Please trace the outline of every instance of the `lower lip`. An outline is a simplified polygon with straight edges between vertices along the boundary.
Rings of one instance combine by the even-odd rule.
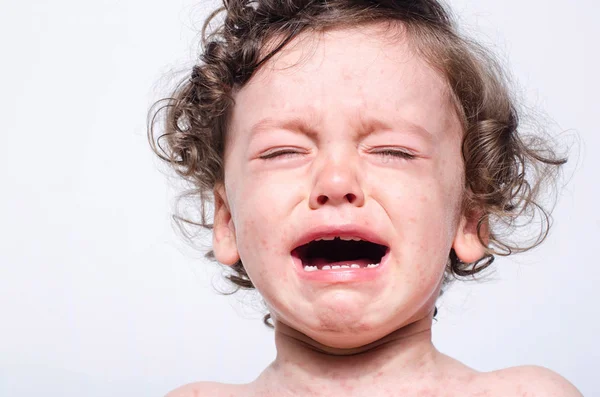
[[[344,268],[327,270],[305,271],[300,258],[295,256],[292,256],[296,271],[301,279],[318,282],[329,283],[354,283],[374,280],[379,277],[385,270],[390,254],[389,248],[386,253],[382,258],[380,263],[377,267],[369,268]]]

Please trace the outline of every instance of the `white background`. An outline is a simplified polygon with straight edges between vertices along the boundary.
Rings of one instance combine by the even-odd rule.
[[[148,146],[144,132],[148,105],[164,94],[172,72],[189,66],[196,54],[198,29],[212,2],[117,0],[1,1],[0,18],[1,193],[0,198],[0,396],[159,396],[184,383],[200,380],[250,382],[275,357],[271,331],[262,326],[253,296],[223,297],[214,292],[213,284],[219,284],[219,270],[182,242],[171,226],[169,214],[174,193]],[[495,262],[497,272],[485,282],[456,285],[440,303],[439,321],[434,326],[434,343],[442,351],[483,372],[521,364],[541,364],[564,375],[587,396],[600,395],[598,334],[600,329],[598,302],[600,219],[598,214],[600,133],[596,124],[600,110],[600,25],[596,22],[600,7],[596,1],[504,0],[451,1],[465,26],[493,45],[509,64],[529,104],[553,117],[552,129],[578,141],[566,170],[566,184],[556,208],[554,228],[546,243],[534,252]]]

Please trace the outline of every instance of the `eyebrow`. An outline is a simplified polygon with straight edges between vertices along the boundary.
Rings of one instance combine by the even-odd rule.
[[[426,141],[430,142],[434,141],[435,138],[433,134],[425,128],[404,118],[399,117],[389,121],[385,121],[377,118],[367,117],[363,117],[360,115],[358,116],[361,128],[361,132],[360,137],[365,136],[378,131],[395,131],[413,134],[425,139]]]
[[[316,127],[321,119],[312,114],[307,117],[303,117],[295,116],[287,118],[279,118],[270,116],[261,119],[250,128],[250,135],[251,137],[275,128],[279,128],[306,135],[313,139],[317,138],[319,134]],[[355,121],[360,128],[359,138],[367,136],[374,132],[383,131],[391,131],[398,130],[402,132],[407,132],[421,137],[430,142],[434,140],[434,135],[425,128],[417,124],[404,119],[399,118],[390,123],[376,118],[368,117],[358,114]]]
[[[256,135],[275,128],[284,129],[304,134],[314,139],[318,136],[315,126],[317,121],[315,117],[308,118],[295,116],[289,118],[279,119],[275,117],[265,117],[254,124],[250,129],[250,136],[253,137]]]

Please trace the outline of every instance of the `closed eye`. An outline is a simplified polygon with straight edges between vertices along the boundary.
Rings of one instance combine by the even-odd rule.
[[[409,160],[414,159],[416,156],[410,153],[404,151],[388,149],[378,151],[374,153],[377,154],[385,158],[388,157],[394,157],[401,158]]]
[[[403,151],[397,150],[388,149],[375,152],[374,153],[384,158],[391,157],[389,156],[399,158],[410,160],[415,158],[416,156],[410,153]],[[276,158],[289,158],[301,153],[295,150],[285,149],[286,150],[275,151],[258,157],[266,160]]]
[[[293,157],[297,154],[301,154],[301,153],[295,150],[287,149],[284,150],[276,151],[259,156],[259,158],[267,160],[269,159],[278,158],[284,158]]]

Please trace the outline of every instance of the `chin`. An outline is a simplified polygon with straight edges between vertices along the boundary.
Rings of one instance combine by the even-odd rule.
[[[332,348],[343,349],[352,349],[365,346],[378,341],[392,333],[428,317],[429,313],[433,311],[433,305],[426,304],[411,315],[397,315],[403,311],[400,307],[384,316],[383,309],[375,310],[375,315],[367,316],[363,315],[357,316],[343,315],[338,309],[332,313],[321,312],[316,315],[316,324],[303,324],[305,327],[298,328],[307,336],[321,344]]]
[[[387,330],[391,323],[387,321],[387,327],[384,327],[384,323],[380,324],[373,324],[362,321],[350,321],[346,318],[342,319],[333,317],[329,317],[324,319],[320,319],[318,326],[305,334],[321,344],[332,348],[345,349],[360,347],[373,342],[385,336],[394,329]]]

